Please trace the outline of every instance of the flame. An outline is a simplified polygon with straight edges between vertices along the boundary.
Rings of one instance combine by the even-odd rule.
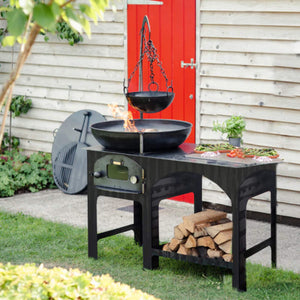
[[[118,107],[118,105],[114,104],[108,104],[108,108],[109,107],[114,118],[122,119],[124,122],[123,126],[125,130],[125,131],[132,132],[138,132],[137,128],[135,127],[135,123],[133,119],[132,113],[129,111],[124,111],[124,108]]]

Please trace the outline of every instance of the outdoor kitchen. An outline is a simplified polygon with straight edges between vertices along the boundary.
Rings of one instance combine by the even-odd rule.
[[[280,160],[266,156],[246,157],[234,157],[232,149],[212,151],[197,151],[197,144],[184,143],[190,132],[192,124],[176,120],[144,119],[143,114],[165,109],[173,101],[172,86],[168,86],[168,80],[157,55],[151,56],[155,51],[151,37],[150,21],[145,15],[141,32],[140,57],[132,76],[139,69],[139,91],[129,93],[124,84],[124,93],[128,99],[128,103],[140,112],[140,119],[131,121],[131,129],[128,129],[128,121],[116,120],[102,122],[91,125],[92,133],[100,145],[87,148],[88,158],[88,256],[98,258],[97,241],[103,238],[130,230],[134,230],[134,240],[143,247],[143,265],[147,270],[159,267],[159,256],[201,264],[227,268],[232,270],[232,285],[240,291],[246,291],[246,258],[269,246],[272,250],[271,257],[272,265],[276,267],[276,167]],[[270,238],[246,250],[246,207],[248,199],[270,190],[271,215]],[[168,243],[161,246],[159,238],[159,202],[164,199],[184,194],[190,192],[194,193],[194,214],[190,216],[183,216],[183,222],[174,228],[174,238]],[[119,228],[98,233],[97,228],[97,201],[101,201],[101,195],[125,199],[134,201],[134,223]],[[202,210],[202,175],[219,185],[232,200],[232,220],[228,219],[225,212],[212,210]],[[159,87],[154,80],[153,63],[156,59],[166,80],[166,92],[158,91]],[[146,56],[150,65],[150,81],[147,92],[143,88],[143,60]],[[149,52],[147,44],[153,49]],[[154,86],[156,90],[150,90]]]
[[[124,299],[126,290],[150,299],[298,299],[300,290],[299,271],[299,203],[300,188],[299,57],[300,1],[256,0],[252,1],[194,0],[179,1],[165,0],[92,1],[83,4],[76,1],[1,1],[0,31],[0,83],[2,87],[0,117],[2,121],[0,142],[0,225],[1,231],[0,256],[0,295],[23,298],[33,295],[54,299],[66,296],[71,299],[101,298],[108,294]],[[40,277],[45,270],[51,277]]]

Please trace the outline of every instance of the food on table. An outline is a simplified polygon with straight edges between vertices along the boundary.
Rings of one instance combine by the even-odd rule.
[[[271,148],[264,148],[260,149],[256,148],[245,148],[243,149],[245,156],[249,157],[258,156],[267,156],[273,158],[278,157],[279,155],[277,151],[275,149]]]
[[[206,152],[212,152],[216,151],[223,152],[228,152],[231,150],[235,149],[235,147],[228,143],[220,143],[218,144],[201,144],[197,146],[194,150],[196,151],[194,152],[201,152],[199,153]]]
[[[275,149],[271,148],[238,148],[228,143],[220,143],[218,144],[203,144],[197,145],[197,147],[193,150],[197,153],[212,152],[216,152],[218,151],[222,153],[227,153],[228,158],[229,157],[247,158],[251,157],[250,158],[258,156],[266,156],[270,158],[275,158],[280,157],[278,153]]]
[[[277,151],[275,149],[271,148],[265,148],[261,149],[255,148],[237,148],[233,150],[232,150],[228,153],[227,154],[228,157],[234,157],[243,158],[250,157],[265,156],[271,158],[275,158],[279,157],[279,155]]]

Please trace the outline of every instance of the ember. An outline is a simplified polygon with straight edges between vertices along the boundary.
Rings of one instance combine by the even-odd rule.
[[[115,104],[108,104],[108,105],[111,110],[112,114],[114,118],[122,119],[124,121],[124,125],[123,126],[125,130],[125,131],[132,132],[138,132],[138,130],[135,125],[132,114],[130,111],[125,111],[124,108],[121,108],[119,107]]]

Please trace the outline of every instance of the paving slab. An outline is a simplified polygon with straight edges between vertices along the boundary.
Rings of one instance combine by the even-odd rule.
[[[21,213],[50,221],[62,223],[83,228],[87,228],[87,195],[83,194],[73,195],[65,194],[58,189],[41,191],[36,193],[28,193],[6,198],[0,198],[0,210],[13,213]],[[104,231],[127,225],[133,223],[133,212],[132,201],[115,198],[105,197],[100,197],[97,202],[98,222],[98,232]],[[290,270],[300,274],[300,228],[286,225],[278,224],[277,227],[278,234],[277,239],[277,267],[286,270]],[[173,227],[182,222],[182,217],[193,213],[193,205],[186,203],[170,200],[161,200],[159,208],[159,215],[160,241],[167,242],[173,237]],[[252,246],[269,237],[270,233],[270,224],[266,222],[247,220],[247,248]],[[271,266],[271,251],[269,247],[248,258],[249,261],[267,266]],[[124,235],[133,236],[133,231],[125,232]]]

